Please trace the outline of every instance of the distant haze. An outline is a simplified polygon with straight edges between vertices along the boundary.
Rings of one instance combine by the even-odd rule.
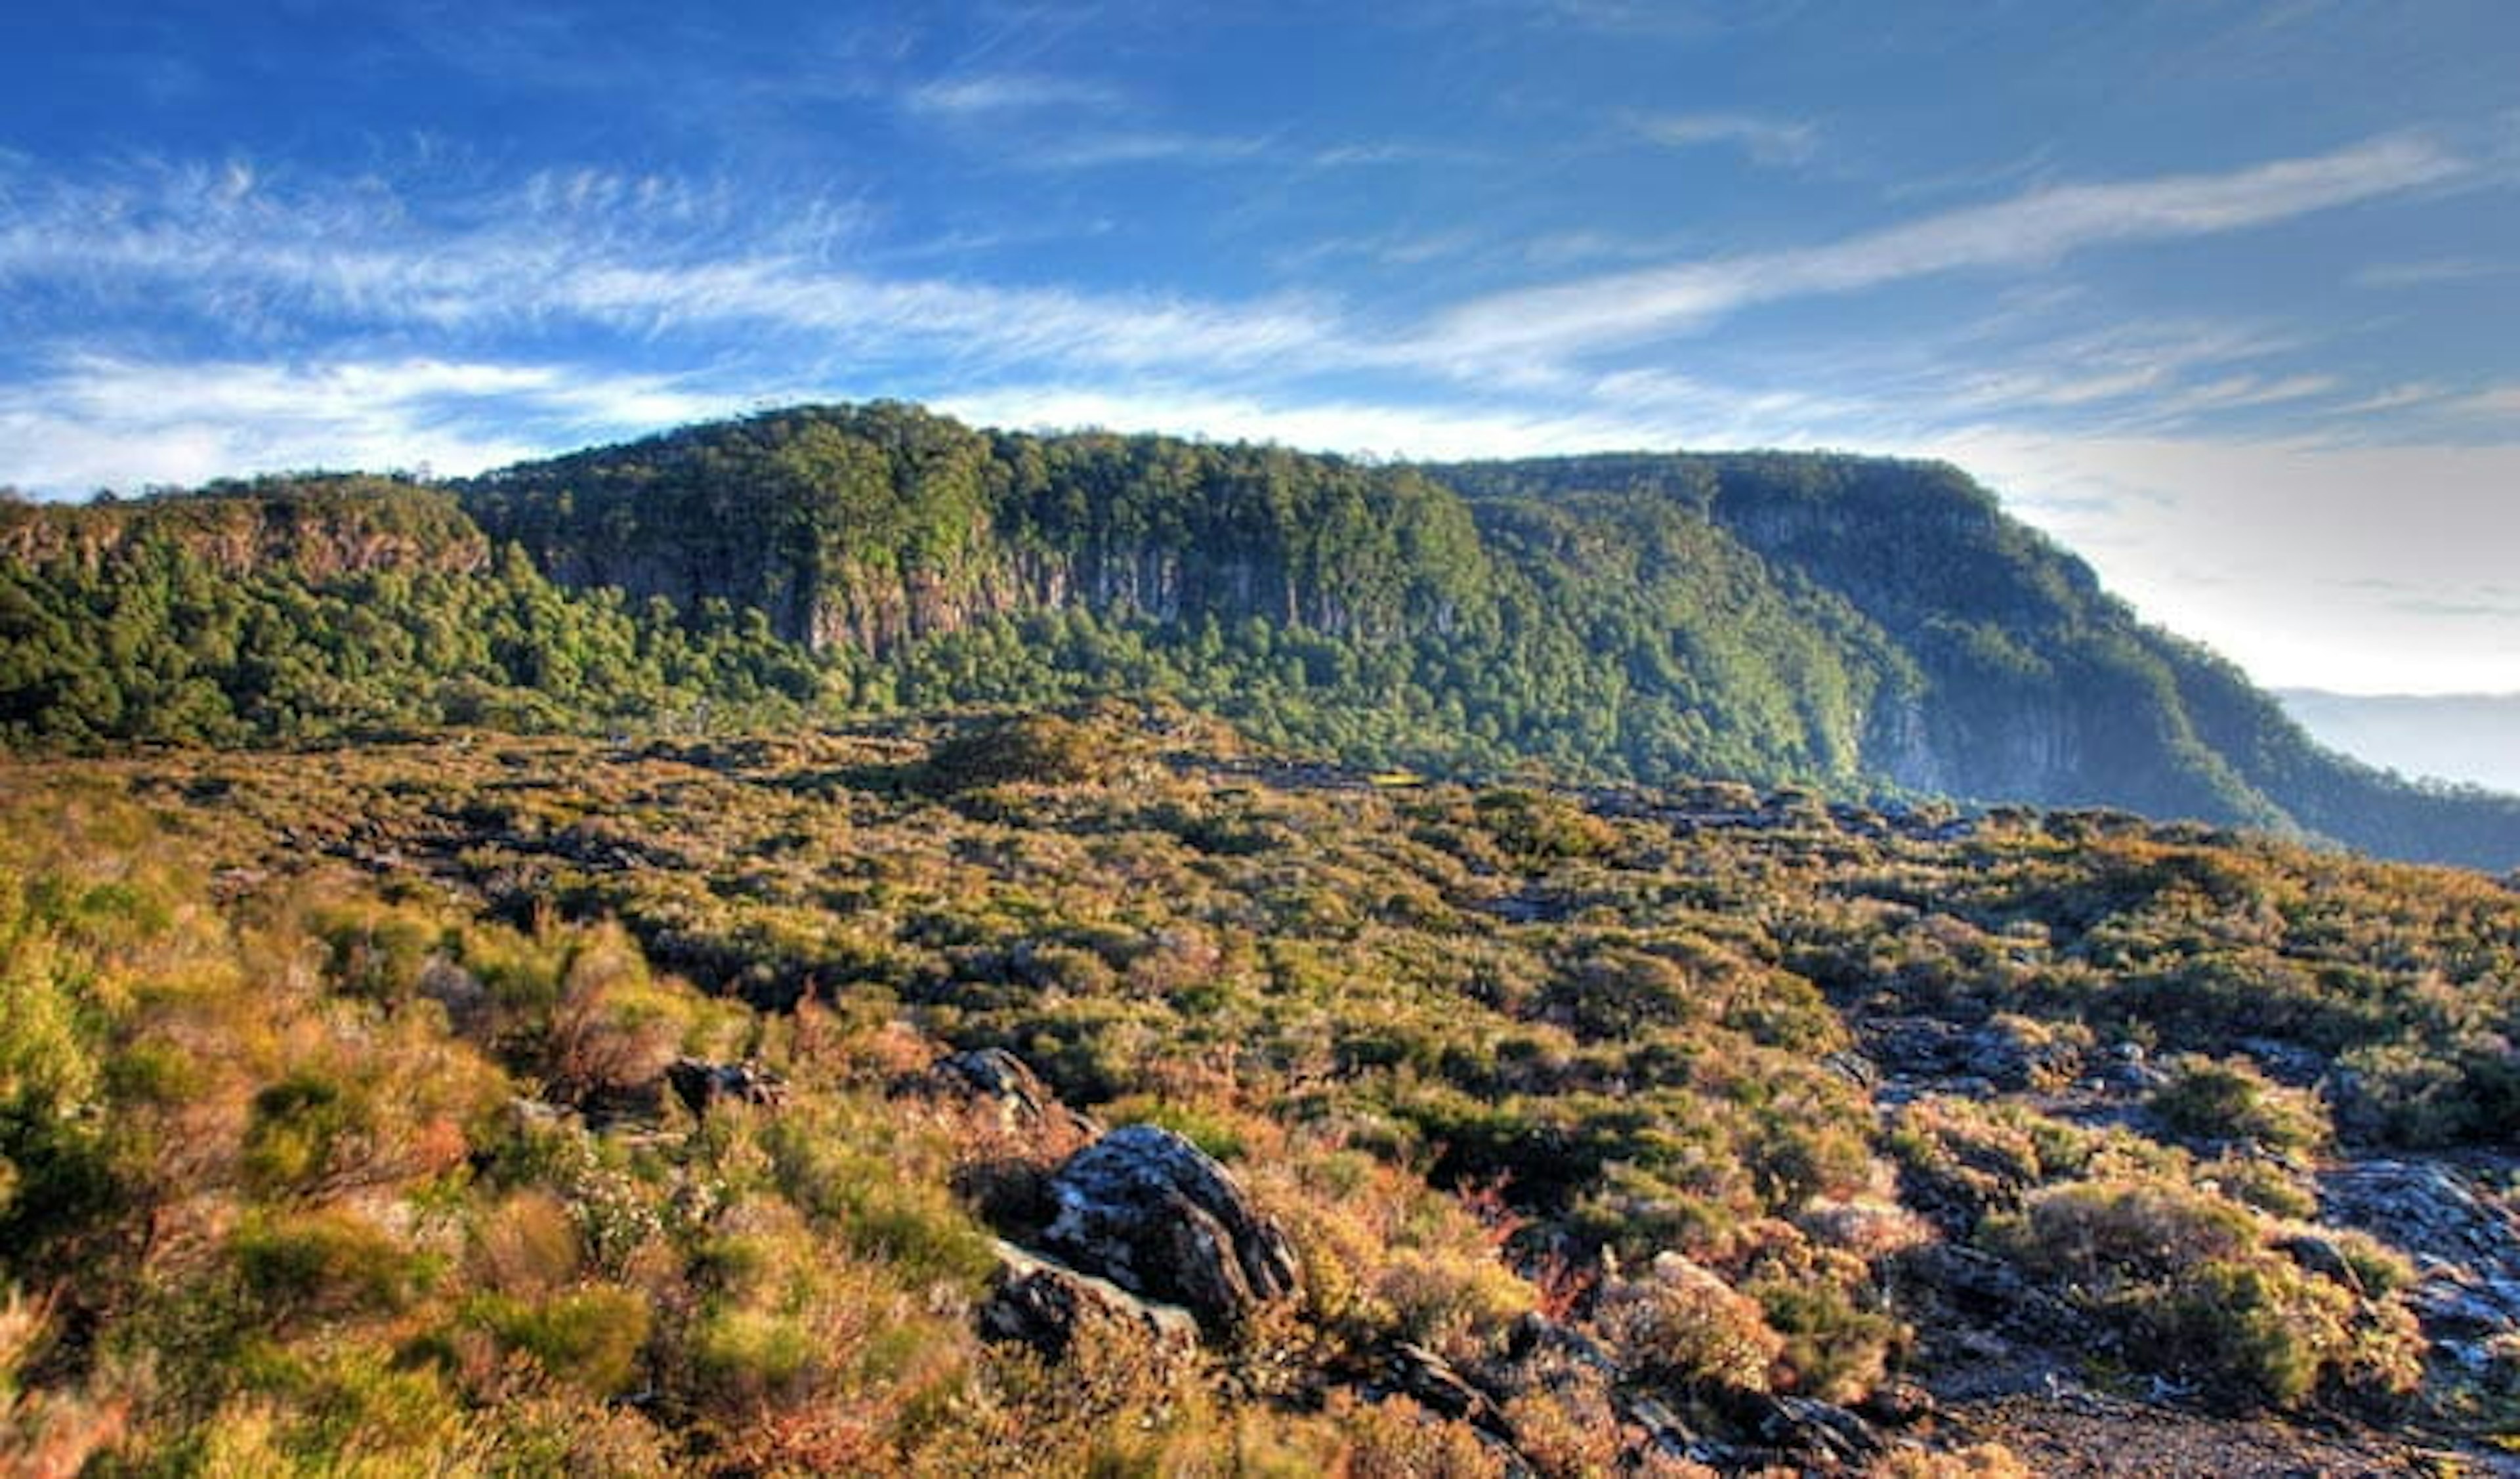
[[[2477,784],[2507,793],[2520,794],[2520,694],[2422,696],[2350,695],[2304,689],[2282,689],[2276,694],[2288,712],[2322,743],[2373,764],[2394,769],[2409,777],[2427,777]]]

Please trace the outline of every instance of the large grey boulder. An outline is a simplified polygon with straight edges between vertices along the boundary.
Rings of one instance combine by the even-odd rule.
[[[1120,1128],[1074,1154],[1052,1180],[1057,1215],[1040,1239],[1046,1247],[1080,1268],[1140,1295],[1183,1305],[1210,1331],[1237,1327],[1260,1305],[1296,1294],[1300,1285],[1297,1261],[1282,1229],[1257,1210],[1225,1169],[1184,1137],[1156,1127],[1140,1125]]]

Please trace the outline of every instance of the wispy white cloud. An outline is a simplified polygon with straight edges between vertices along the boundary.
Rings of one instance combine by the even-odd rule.
[[[659,266],[619,263],[581,269],[534,296],[533,302],[601,322],[652,332],[754,327],[812,336],[822,353],[896,356],[914,352],[935,364],[993,369],[1047,360],[1129,370],[1202,365],[1213,371],[1270,363],[1294,355],[1317,355],[1324,364],[1351,357],[1326,319],[1295,300],[1228,305],[1155,297],[1117,297],[932,280],[889,280],[772,258]]]
[[[1642,239],[1598,230],[1580,228],[1549,231],[1524,241],[1518,250],[1525,262],[1543,269],[1563,269],[1574,265],[1642,261],[1673,255],[1674,243],[1666,239]]]
[[[1915,201],[1943,197],[1981,196],[1999,187],[2008,187],[2044,177],[2054,167],[2054,145],[2043,142],[2013,157],[1991,163],[1977,163],[1956,169],[1896,178],[1881,185],[1883,199],[1894,202]]]
[[[2474,257],[2447,256],[2370,265],[2356,272],[2350,280],[2358,287],[2373,289],[2396,289],[2458,284],[2520,273],[2520,263]]]
[[[2328,414],[2335,417],[2364,416],[2405,410],[2442,400],[2446,393],[2444,388],[2428,381],[2391,386],[2374,393],[2329,407]]]
[[[2305,438],[2064,437],[1989,426],[1884,447],[1949,459],[1971,470],[2004,496],[2010,507],[2091,560],[2107,582],[2144,612],[2232,657],[2261,681],[2371,692],[2520,691],[2520,656],[2507,624],[2472,619],[2511,603],[2507,552],[2520,532],[2508,490],[2520,483],[2520,445],[2345,445]],[[2461,607],[2470,619],[2449,624],[2408,605],[2409,591],[2435,604]]]
[[[957,140],[1005,164],[1037,170],[1078,170],[1146,163],[1222,163],[1259,160],[1275,153],[1267,138],[1160,126],[1121,89],[1067,76],[1020,72],[995,72],[944,77],[914,87],[901,96],[910,112],[935,118]],[[1363,155],[1338,162],[1364,162]]]
[[[1455,403],[1409,404],[1382,401],[1224,393],[1197,385],[1142,384],[1122,389],[1042,384],[942,395],[939,406],[975,422],[1027,429],[1153,432],[1229,440],[1267,441],[1356,456],[1423,460],[1529,455],[1669,443],[1649,423],[1611,412],[1570,414],[1553,408],[1524,410]]]
[[[1983,415],[1990,410],[2075,409],[2157,393],[2177,371],[2167,365],[2123,364],[2113,367],[2088,367],[2060,370],[2041,365],[2009,367],[2001,371],[1969,373],[1948,403],[1958,410]]]
[[[1958,266],[2023,262],[2095,241],[2235,228],[2445,175],[2458,163],[2422,142],[2383,140],[2339,154],[2223,175],[2048,190],[1817,247],[1616,275],[1475,301],[1413,332],[1335,300],[1288,294],[1235,300],[1010,284],[881,271],[865,210],[807,199],[764,227],[738,193],[705,184],[600,171],[552,171],[454,209],[366,182],[264,180],[248,162],[154,171],[79,186],[0,178],[22,208],[0,230],[0,280],[158,315],[189,313],[221,357],[279,361],[351,345],[429,343],[449,361],[575,358],[589,331],[744,358],[787,379],[825,373],[903,391],[954,384],[1074,382],[1083,375],[1280,388],[1358,372],[1415,382],[1418,398],[1452,374],[1480,395],[1523,394],[1538,414],[1572,415],[1607,396],[1628,424],[1696,439],[1854,440],[1908,424],[2143,402],[2144,422],[2309,399],[2343,389],[2313,374],[2232,363],[2271,354],[2281,343],[2208,326],[2132,327],[1977,347],[1909,369],[1776,361],[1760,379],[1793,392],[1672,386],[1586,367],[1586,351],[1778,297],[1843,291]],[[1460,241],[1392,239],[1377,258],[1388,268],[1459,251]]]
[[[2459,388],[2432,380],[2385,387],[2373,393],[2318,406],[2321,434],[2336,444],[2418,444],[2433,441],[2474,446],[2520,446],[2520,384],[2506,383]]]
[[[2309,374],[2278,377],[2240,374],[2187,389],[2172,398],[2172,409],[2184,414],[2202,410],[2263,406],[2328,395],[2340,390],[2342,382],[2333,375]]]
[[[1276,388],[1234,393],[1192,380],[1146,380],[1117,385],[1052,379],[942,395],[937,403],[973,420],[1026,428],[1099,428],[1283,442],[1305,448],[1417,460],[1526,456],[1599,450],[1725,446],[1805,447],[1846,443],[1848,429],[1880,409],[1820,392],[1740,389],[1665,370],[1627,370],[1599,375],[1551,375],[1544,381],[1494,385],[1486,394],[1367,398]]]
[[[1302,355],[1322,367],[1357,361],[1329,313],[1292,297],[1226,303],[1157,294],[1108,294],[879,274],[850,266],[864,221],[846,205],[798,204],[770,228],[753,228],[739,202],[710,191],[599,173],[537,176],[520,190],[447,217],[381,187],[336,192],[324,181],[298,195],[228,189],[224,171],[162,171],[124,185],[51,188],[0,232],[0,284],[21,283],[191,318],[221,337],[289,342],[421,331],[503,340],[603,328],[649,338],[678,334],[803,336],[810,355],[889,358],[915,355],[933,364],[991,369],[1046,358],[1117,370],[1197,365],[1230,371]]]
[[[1313,272],[1327,262],[1365,261],[1386,266],[1417,266],[1462,257],[1480,249],[1486,241],[1479,233],[1464,229],[1424,232],[1387,231],[1352,236],[1326,236],[1315,238],[1277,255],[1271,264],[1280,274],[1292,276]]]
[[[0,443],[14,448],[8,475],[30,490],[59,494],[158,485],[193,485],[220,476],[319,467],[378,469],[428,466],[441,474],[469,473],[543,451],[571,439],[624,435],[740,409],[739,399],[688,390],[669,378],[600,373],[582,366],[451,361],[425,357],[321,363],[162,362],[83,355],[40,377],[0,388]]]
[[[1649,141],[1676,148],[1728,146],[1739,149],[1756,162],[1772,165],[1789,165],[1807,162],[1817,151],[1819,136],[1816,126],[1806,121],[1777,119],[1744,114],[1692,113],[1673,115],[1631,115],[1627,121],[1632,130]]]
[[[915,112],[962,117],[1052,109],[1109,109],[1123,101],[1118,91],[1103,84],[1070,77],[1023,73],[992,73],[940,78],[910,89],[904,96],[904,103]]]
[[[1821,389],[1749,389],[1661,369],[1626,369],[1589,378],[1576,394],[1581,403],[1598,408],[1598,415],[1634,429],[1622,446],[1810,446],[1847,439],[1851,430],[1878,418],[1880,408]]]
[[[1262,160],[1273,151],[1269,140],[1251,136],[1220,135],[1157,129],[1098,129],[1023,144],[1012,150],[1011,157],[1031,167],[1077,169],[1152,162],[1216,163]]]
[[[2096,246],[2206,236],[2249,228],[2414,189],[2454,176],[2467,166],[2457,158],[2422,138],[2393,136],[2322,156],[2272,162],[2228,173],[2045,188],[1990,205],[1959,209],[1819,246],[1688,262],[1499,295],[1467,304],[1441,319],[1422,346],[1429,358],[1473,366],[1507,355],[1588,353],[1697,328],[1752,305],[1793,299],[1847,293],[1962,269],[2031,268]]]
[[[1458,146],[1411,142],[1358,143],[1336,144],[1314,151],[1305,161],[1315,167],[1325,169],[1433,164],[1474,164],[1488,159],[1478,151]]]
[[[1919,347],[1927,366],[1894,389],[1910,403],[1933,408],[1946,422],[1968,423],[1998,416],[2036,420],[2056,412],[2156,422],[2190,413],[2252,385],[2262,390],[2273,381],[2235,372],[2234,367],[2282,353],[2297,347],[2285,337],[2249,326],[2178,317],[2058,332],[2048,322],[2045,308],[2036,304],[2027,309],[1999,309],[1986,320]]]
[[[1764,7],[1701,3],[1697,0],[1479,0],[1485,9],[1508,13],[1528,23],[1552,30],[1568,26],[1612,35],[1687,40],[1707,37],[1764,23],[1768,11],[1788,11],[1791,6]],[[1447,0],[1437,13],[1442,24],[1459,25],[1461,12],[1471,7],[1467,0]]]
[[[2450,404],[2455,411],[2470,416],[2506,419],[2512,424],[2505,430],[2509,439],[2520,440],[2520,385],[2503,385],[2486,389],[2457,398]]]

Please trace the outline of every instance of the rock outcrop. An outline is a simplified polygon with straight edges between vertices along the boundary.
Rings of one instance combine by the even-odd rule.
[[[1084,1271],[1106,1278],[1135,1294],[1183,1305],[1212,1333],[1237,1327],[1262,1305],[1299,1291],[1298,1262],[1282,1228],[1258,1210],[1224,1168],[1182,1136],[1157,1127],[1137,1125],[1116,1130],[1072,1156],[1051,1181],[1058,1214],[1041,1238],[1046,1247]]]
[[[1021,1059],[1002,1047],[958,1051],[937,1059],[914,1086],[929,1096],[961,1100],[976,1107],[993,1108],[1000,1127],[1012,1134],[1055,1129],[1092,1134],[1101,1132],[1094,1120],[1067,1107]]]
[[[1143,1349],[1161,1370],[1178,1374],[1195,1358],[1199,1332],[1193,1317],[1179,1307],[1142,1299],[1115,1284],[1001,1241],[996,1248],[1000,1269],[975,1316],[981,1333],[991,1339],[1020,1342],[1054,1363],[1065,1360],[1081,1343],[1104,1342]]]
[[[2408,1298],[2437,1358],[2458,1369],[2481,1374],[2494,1367],[2520,1333],[2520,1222],[2510,1198],[2446,1164],[2408,1160],[2370,1159],[2344,1164],[2321,1173],[2319,1183],[2322,1220],[2371,1232],[2413,1257],[2415,1279]],[[2287,1250],[2307,1268],[2323,1272],[2318,1251],[2298,1247]],[[2334,1262],[2344,1261],[2331,1245],[2327,1251]]]
[[[678,1057],[665,1067],[665,1078],[677,1096],[697,1115],[705,1113],[718,1102],[731,1101],[772,1107],[785,1105],[788,1095],[786,1083],[777,1075],[755,1063],[717,1063],[690,1057]]]

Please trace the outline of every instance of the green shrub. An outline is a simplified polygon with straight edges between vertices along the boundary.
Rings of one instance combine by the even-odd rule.
[[[2145,1301],[2149,1321],[2179,1361],[2276,1407],[2297,1407],[2315,1394],[2323,1371],[2339,1360],[2352,1341],[2347,1329],[2354,1313],[2352,1297],[2341,1288],[2289,1268],[2261,1261],[2216,1260],[2184,1271],[2165,1298]]]
[[[2484,1108],[2470,1092],[2466,1076],[2457,1064],[2409,1043],[2391,1042],[2362,1045],[2343,1054],[2337,1062],[2338,1113],[2344,1127],[2357,1136],[2418,1149],[2454,1145],[2499,1132],[2502,1127],[2485,1119]]]
[[[435,1261],[409,1251],[373,1224],[345,1210],[329,1209],[248,1222],[233,1237],[229,1249],[248,1292],[274,1313],[333,1316],[400,1310],[435,1279]]]
[[[1317,1471],[1348,1475],[1355,1479],[1410,1479],[1423,1475],[1442,1475],[1449,1479],[1500,1479],[1511,1470],[1466,1422],[1440,1418],[1404,1396],[1369,1404],[1342,1392],[1326,1404],[1325,1416],[1335,1427],[1340,1443],[1336,1457]]]
[[[404,1363],[382,1348],[350,1344],[300,1358],[271,1350],[243,1368],[244,1386],[262,1400],[250,1404],[233,1402],[205,1426],[198,1472],[213,1474],[275,1473],[366,1474],[479,1472],[488,1466],[487,1447],[470,1430],[460,1399],[433,1364]]]
[[[1534,1307],[1535,1291],[1501,1264],[1487,1249],[1390,1249],[1372,1282],[1373,1297],[1390,1310],[1399,1336],[1454,1359],[1472,1359],[1516,1317]]]
[[[2249,1143],[2275,1151],[2304,1151],[2318,1148],[2333,1137],[2325,1108],[2309,1092],[2278,1086],[2243,1058],[2216,1060],[2190,1054],[2174,1061],[2169,1080],[2151,1093],[2147,1106],[2173,1133],[2193,1141]]]
[[[2211,1183],[2228,1196],[2259,1211],[2278,1217],[2307,1220],[2315,1218],[2319,1208],[2316,1191],[2308,1175],[2272,1160],[2243,1154],[2223,1156],[2195,1168],[2198,1180]]]
[[[817,1340],[801,1318],[788,1314],[739,1307],[713,1309],[700,1322],[693,1336],[691,1353],[695,1373],[705,1388],[734,1409],[775,1398],[794,1383],[816,1358]]]
[[[14,919],[16,879],[0,871],[0,1247],[15,1252],[112,1213],[120,1189],[108,1127],[102,1116],[111,1063],[100,1054],[101,1015],[93,998],[94,963],[30,922]]]
[[[331,1174],[371,1129],[371,1107],[356,1086],[324,1070],[304,1067],[256,1092],[251,1102],[241,1166],[249,1185],[265,1194],[307,1189]]]
[[[925,782],[938,792],[959,793],[1013,784],[1063,785],[1097,782],[1111,772],[1113,736],[1053,715],[1033,715],[992,722],[935,747],[926,761]]]
[[[2387,1402],[2412,1390],[2421,1378],[2422,1339],[2409,1313],[2386,1296],[2399,1271],[2370,1243],[2346,1256],[2349,1268],[2370,1265],[2375,1281],[2359,1294],[2345,1283],[2309,1271],[2267,1245],[2267,1229],[2248,1210],[2210,1191],[2156,1180],[2068,1184],[2035,1193],[2018,1216],[1990,1223],[1988,1238],[2036,1271],[2052,1276],[2067,1296],[2117,1330],[2138,1363],[2202,1379],[2228,1397],[2287,1409],[2328,1394]]]
[[[1778,1363],[1794,1391],[1833,1403],[1850,1403],[1871,1391],[1886,1375],[1893,1356],[1906,1344],[1909,1333],[1903,1322],[1879,1311],[1864,1308],[1845,1287],[1822,1278],[1759,1280],[1745,1291],[1758,1300],[1768,1321],[1783,1341]]]
[[[1478,819],[1505,855],[1527,861],[1559,860],[1598,856],[1615,848],[1617,834],[1606,824],[1562,799],[1519,788],[1483,791],[1473,805]]]
[[[1962,1231],[1972,1230],[1988,1214],[2012,1211],[2029,1190],[2048,1179],[2050,1169],[2038,1116],[2011,1106],[1992,1106],[1949,1094],[1923,1097],[1901,1109],[1886,1137],[1886,1147],[1900,1168],[1911,1199]]]
[[[638,1372],[639,1359],[651,1333],[652,1317],[647,1299],[636,1291],[611,1285],[592,1285],[530,1304],[501,1295],[483,1295],[472,1301],[472,1317],[508,1346],[530,1355],[545,1370],[594,1396],[609,1397],[629,1390]]]
[[[1656,1258],[1646,1277],[1603,1290],[1597,1319],[1633,1368],[1663,1382],[1703,1383],[1764,1391],[1769,1387],[1772,1371],[1786,1346],[1783,1338],[1770,1325],[1758,1302],[1734,1290],[1713,1271],[1673,1254]]]
[[[2321,1228],[2318,1236],[2340,1257],[2362,1291],[2373,1299],[2381,1299],[2413,1286],[2418,1272],[2411,1258],[2367,1233],[2356,1228]]]
[[[2214,1193],[2164,1179],[2118,1182],[2081,1181],[2044,1188],[2030,1196],[2019,1214],[1989,1221],[1985,1237],[2031,1268],[2088,1287],[2170,1275],[2183,1269],[2237,1256],[2259,1243],[2259,1226],[2246,1209]]]
[[[778,1181],[790,1200],[827,1225],[853,1253],[884,1261],[912,1279],[960,1283],[975,1289],[997,1268],[991,1238],[939,1182],[904,1174],[901,1161],[873,1149],[855,1149],[832,1144],[791,1119],[771,1126],[767,1134]]]
[[[315,920],[314,932],[327,947],[326,975],[339,992],[380,1001],[399,1001],[412,994],[445,933],[435,921],[418,914],[372,905],[337,905]]]

